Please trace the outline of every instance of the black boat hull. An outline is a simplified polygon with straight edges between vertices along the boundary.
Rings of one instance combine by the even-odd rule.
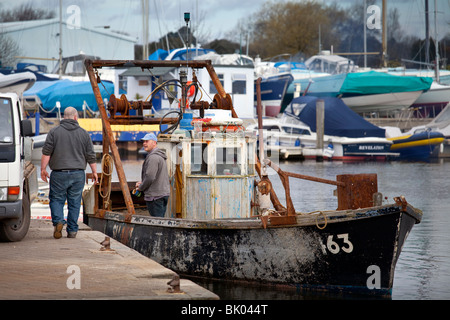
[[[398,206],[387,206],[362,210],[323,213],[309,217],[297,216],[297,224],[286,226],[269,226],[265,230],[258,219],[246,219],[245,223],[237,220],[198,221],[138,216],[134,216],[130,224],[126,222],[121,214],[109,212],[102,218],[89,217],[89,224],[93,229],[101,231],[163,265],[180,274],[218,279],[255,281],[260,283],[279,284],[308,288],[331,290],[388,296],[392,290],[395,266],[401,251],[402,246],[414,224],[420,221],[419,211],[408,206],[410,210],[402,211]]]

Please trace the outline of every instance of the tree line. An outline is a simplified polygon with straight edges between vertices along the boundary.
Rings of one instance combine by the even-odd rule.
[[[301,2],[295,1],[269,1],[265,2],[256,14],[240,22],[235,29],[227,34],[227,38],[237,41],[236,36],[243,33],[250,35],[249,53],[253,56],[259,55],[263,59],[286,53],[293,55],[301,55],[307,57],[318,53],[320,49],[325,50],[333,49],[334,53],[356,53],[364,51],[364,29],[365,25],[364,14],[366,8],[361,0],[345,10],[336,1],[329,5],[312,1]],[[400,14],[397,8],[390,8],[387,15],[387,32],[388,66],[395,67],[405,64],[401,59],[408,59],[423,62],[425,61],[425,30],[422,38],[418,35],[407,35],[400,25]],[[379,52],[379,55],[368,55],[367,60],[369,68],[382,66],[381,29],[367,30],[367,52]],[[446,59],[450,54],[450,33],[447,33],[444,38],[440,40],[440,56],[445,67]],[[348,56],[359,65],[363,65],[364,55]],[[430,50],[430,62],[435,59],[434,39],[431,39]],[[367,0],[367,6],[374,4],[375,0]],[[418,67],[408,63],[406,67]]]
[[[263,60],[282,54],[287,54],[305,59],[321,50],[328,50],[332,48],[334,53],[352,53],[363,52],[364,45],[363,30],[365,22],[363,17],[366,9],[362,3],[357,3],[349,8],[343,9],[336,1],[329,5],[312,1],[282,1],[268,0],[262,4],[257,13],[243,19],[230,31],[225,33],[222,39],[208,40],[209,34],[202,32],[202,20],[206,15],[202,16],[196,30],[189,28],[183,27],[176,31],[168,33],[155,42],[148,43],[150,53],[160,48],[169,49],[184,47],[186,43],[199,44],[204,48],[213,49],[220,54],[240,52],[246,53],[248,47],[248,54],[253,57],[260,56]],[[399,22],[400,14],[396,8],[389,10],[387,20],[388,66],[394,67],[406,64],[401,59],[415,60],[421,62],[425,62],[425,40],[417,35],[406,35]],[[34,8],[30,2],[10,10],[0,10],[0,22],[24,20],[46,19],[56,17],[54,12]],[[380,52],[380,54],[367,56],[368,67],[378,67],[382,64],[381,47],[381,29],[367,30],[367,52]],[[440,55],[446,65],[446,59],[450,54],[450,32],[440,42]],[[10,53],[13,46],[10,39],[5,39],[0,32],[0,55],[3,61],[7,60],[6,54],[1,48]],[[349,57],[362,67],[364,59],[364,55],[353,55]],[[142,45],[135,45],[135,59],[142,59]],[[429,56],[432,62],[435,58],[435,52],[434,41],[431,41]],[[367,5],[373,4],[375,0],[368,0]],[[415,65],[406,65],[411,68]]]
[[[364,49],[364,42],[363,31],[365,26],[364,15],[365,8],[362,2],[345,9],[341,8],[337,1],[329,5],[312,1],[275,1],[267,0],[257,13],[240,21],[232,30],[226,33],[224,39],[217,39],[209,41],[201,36],[195,37],[202,32],[198,30],[192,30],[188,33],[192,43],[199,42],[203,48],[213,49],[220,54],[240,52],[246,53],[248,48],[248,54],[253,57],[260,56],[263,60],[283,54],[289,54],[295,59],[305,59],[324,50],[331,50],[335,53],[362,53]],[[417,65],[401,61],[403,59],[414,60],[420,62],[425,62],[425,39],[415,35],[406,35],[399,22],[400,16],[398,9],[394,8],[389,10],[387,18],[387,27],[388,67],[395,67],[404,65],[408,67],[417,67]],[[382,58],[381,29],[367,30],[366,40],[367,52],[379,52],[374,55],[367,55],[367,67],[382,67]],[[160,48],[166,49],[184,47],[179,35],[186,35],[186,26],[175,32],[169,33],[155,42],[149,44],[150,52]],[[450,32],[440,42],[440,56],[442,60],[441,66],[446,67],[446,59],[450,54]],[[348,55],[359,67],[364,65],[364,55]],[[429,52],[430,62],[435,60],[435,41],[431,38]],[[136,46],[135,57],[142,58],[141,46]],[[375,0],[367,0],[367,6],[373,4]],[[248,47],[246,39],[249,39]]]

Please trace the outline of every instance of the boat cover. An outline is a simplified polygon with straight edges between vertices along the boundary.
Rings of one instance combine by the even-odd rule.
[[[17,91],[12,91],[19,95],[22,94],[22,90],[26,90],[32,87],[36,80],[36,76],[31,72],[21,72],[17,73],[4,74],[0,73],[0,92],[10,92],[14,86],[24,83],[28,84],[22,88],[26,89],[16,89]]]
[[[323,97],[325,110],[324,129],[325,135],[354,138],[369,137],[380,137],[385,138],[385,130],[368,122],[349,108],[341,99],[333,97]],[[298,119],[310,127],[312,131],[316,132],[316,103],[319,98],[311,96],[302,96],[292,100],[292,101],[286,110],[286,114]]]
[[[151,54],[148,58],[148,60],[163,60],[168,56],[169,52],[167,50],[161,49],[157,49],[156,51]]]
[[[401,76],[392,75],[385,73],[373,71],[368,72],[354,73],[348,73],[339,92],[340,94],[349,95],[360,95],[378,94],[398,92],[426,91],[430,89],[433,79],[429,77]]]
[[[95,112],[98,111],[98,107],[95,98],[90,81],[73,81],[66,79],[62,80],[52,81],[37,81],[32,88],[24,92],[24,97],[33,96],[38,96],[42,103],[42,108],[47,111],[50,111],[54,109],[58,100],[61,105],[61,113],[66,109],[64,108],[71,106],[75,108],[79,111],[83,111],[83,102],[85,101],[91,110]],[[102,81],[103,85],[98,85],[103,99],[109,99],[110,95],[114,93],[114,84],[109,81]]]
[[[374,71],[364,72],[344,73],[320,77],[316,77],[312,78],[312,83],[309,78],[301,79],[296,79],[290,84],[282,101],[282,105],[281,112],[283,112],[291,100],[297,83],[301,84],[302,90],[308,89],[307,95],[325,97],[325,96],[336,97],[340,96],[345,97],[350,97],[364,95],[372,95],[405,92],[425,91],[429,90],[433,81],[432,77],[401,76],[391,75],[386,73]]]

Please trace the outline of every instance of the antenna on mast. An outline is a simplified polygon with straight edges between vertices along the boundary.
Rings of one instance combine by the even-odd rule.
[[[186,60],[189,61],[189,30],[190,14],[189,12],[185,12],[184,15],[184,19],[186,23],[186,45],[187,53]]]
[[[184,15],[184,19],[186,23],[186,55],[186,71],[181,70],[180,73],[180,79],[182,91],[182,99],[180,105],[181,111],[183,115],[185,112],[186,105],[187,99],[187,77],[189,70],[188,64],[189,62],[189,29],[188,27],[190,19],[190,13],[185,11]]]

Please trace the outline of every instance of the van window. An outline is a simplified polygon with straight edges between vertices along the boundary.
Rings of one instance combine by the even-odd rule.
[[[12,105],[10,99],[0,98],[0,144],[13,144],[13,122]]]

